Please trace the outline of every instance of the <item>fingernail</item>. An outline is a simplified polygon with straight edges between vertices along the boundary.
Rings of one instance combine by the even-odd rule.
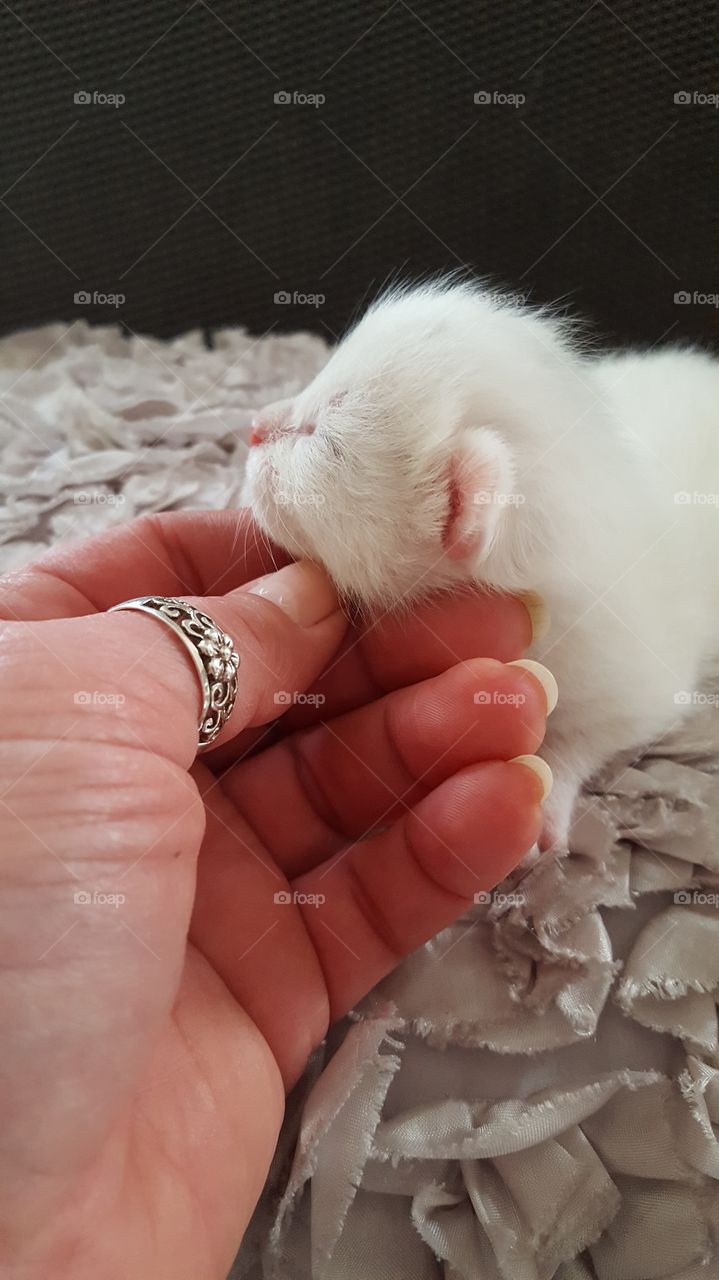
[[[532,632],[532,643],[539,641],[546,635],[549,630],[551,623],[550,613],[547,605],[541,596],[535,592],[526,592],[518,596],[525,607],[530,617]]]
[[[541,758],[535,755],[527,754],[529,755],[521,755],[510,760],[507,763],[520,764],[533,771],[539,779],[542,786],[542,792],[541,801],[544,801],[552,790],[553,782],[553,776],[550,766]]]
[[[559,691],[557,682],[551,671],[539,662],[531,659],[519,659],[507,663],[508,666],[515,666],[523,668],[530,672],[540,683],[544,689],[547,705],[547,715],[551,714],[557,704],[559,697]]]
[[[339,604],[335,590],[326,573],[317,565],[310,561],[304,560],[287,566],[273,573],[258,579],[242,589],[266,599],[281,609],[295,622],[302,627],[312,627],[338,610]]]

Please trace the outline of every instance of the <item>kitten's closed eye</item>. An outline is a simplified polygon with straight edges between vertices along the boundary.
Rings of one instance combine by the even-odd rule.
[[[314,422],[301,424],[297,426],[267,422],[260,419],[253,423],[249,442],[250,446],[254,446],[275,441],[284,437],[291,437],[308,436],[314,434],[316,428]]]
[[[308,421],[293,425],[289,421],[292,409],[292,402],[288,400],[270,406],[260,412],[253,420],[249,442],[250,446],[255,446],[276,441],[285,437],[313,435],[316,429],[316,422]],[[329,409],[338,409],[347,397],[347,390],[332,395],[327,403]]]

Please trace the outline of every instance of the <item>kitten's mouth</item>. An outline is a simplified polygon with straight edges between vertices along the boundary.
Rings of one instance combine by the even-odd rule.
[[[271,539],[293,555],[308,555],[307,547],[303,543],[302,530],[297,521],[298,507],[291,495],[283,492],[279,475],[271,457],[263,456],[261,464],[248,479],[245,494],[245,500],[250,508],[257,524]]]

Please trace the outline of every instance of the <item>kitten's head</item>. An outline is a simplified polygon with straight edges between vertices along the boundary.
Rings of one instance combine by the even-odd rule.
[[[516,579],[523,540],[524,495],[516,493],[517,451],[524,424],[514,402],[525,346],[527,361],[542,362],[533,318],[517,318],[517,309],[469,286],[429,286],[393,294],[371,309],[334,352],[327,365],[299,396],[267,407],[255,420],[244,495],[263,531],[292,554],[322,561],[341,591],[367,604],[396,602],[473,577],[510,590],[523,585]]]

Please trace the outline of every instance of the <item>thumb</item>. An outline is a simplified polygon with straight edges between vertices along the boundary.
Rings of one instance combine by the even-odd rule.
[[[52,734],[51,718],[55,707],[61,719],[55,727],[58,738],[67,730],[67,707],[81,720],[84,739],[121,742],[146,749],[187,769],[196,755],[202,694],[198,673],[185,645],[162,620],[129,610],[35,623],[7,625],[8,636],[15,639],[6,655],[20,683],[28,679],[28,642],[34,639],[32,673],[35,689],[38,680],[55,695],[41,707],[44,731]],[[224,596],[186,599],[207,616],[230,637],[240,658],[235,706],[215,743],[225,743],[245,728],[269,723],[315,680],[340,645],[347,623],[329,578],[319,566],[303,560],[248,583]]]
[[[235,705],[230,716],[212,746],[227,742],[245,728],[265,725],[277,717],[315,680],[339,646],[347,624],[331,582],[322,568],[309,561],[300,561],[255,580],[222,597],[187,598],[187,602],[205,614],[230,637],[240,658]],[[162,622],[136,612],[122,611],[104,616],[108,625],[122,625],[128,650],[143,669],[163,667],[163,683],[174,691],[177,719],[172,732],[182,732],[183,744],[193,758],[196,750],[201,693],[197,672],[182,642]]]

